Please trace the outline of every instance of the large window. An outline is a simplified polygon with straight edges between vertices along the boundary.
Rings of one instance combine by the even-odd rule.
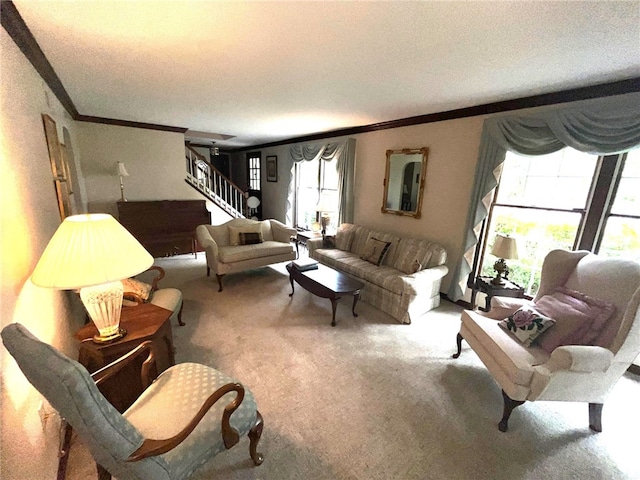
[[[335,230],[337,225],[338,195],[338,176],[336,168],[336,161],[329,162],[318,159],[310,161],[301,161],[296,163],[295,170],[295,219],[296,227],[311,230],[316,226],[322,212],[318,211],[320,207],[330,219],[329,230]]]
[[[490,252],[497,233],[514,237],[518,240],[519,260],[508,260],[510,271],[509,279],[525,288],[526,294],[535,295],[539,286],[542,261],[551,249],[586,249],[605,255],[620,255],[640,259],[640,196],[640,156],[637,151],[629,154],[600,157],[579,152],[569,147],[549,155],[528,157],[508,152],[503,167],[502,175],[490,209],[481,265],[481,274],[494,276],[493,264],[497,260]]]

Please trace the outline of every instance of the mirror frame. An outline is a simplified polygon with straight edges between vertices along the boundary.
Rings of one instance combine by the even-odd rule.
[[[384,183],[384,191],[381,212],[393,214],[401,216],[409,216],[417,219],[421,218],[422,203],[424,195],[425,177],[427,165],[428,149],[427,147],[412,149],[399,149],[386,151],[386,167]],[[414,210],[398,210],[387,208],[389,192],[389,183],[391,168],[392,155],[418,155],[422,155],[421,167],[416,205]]]

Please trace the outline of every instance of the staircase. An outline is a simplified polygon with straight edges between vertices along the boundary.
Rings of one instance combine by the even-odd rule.
[[[237,186],[227,178],[201,155],[186,144],[185,151],[187,175],[185,181],[203,195],[232,217],[235,218],[245,218],[247,215],[247,203],[248,193],[244,192]]]

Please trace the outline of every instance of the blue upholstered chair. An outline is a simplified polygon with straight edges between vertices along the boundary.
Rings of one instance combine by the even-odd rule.
[[[248,434],[250,441],[250,455],[256,465],[262,464],[263,457],[256,450],[262,432],[263,422],[251,392],[236,381],[205,365],[190,363],[177,364],[165,371],[150,385],[148,374],[153,361],[153,350],[151,342],[145,342],[125,356],[91,375],[79,363],[68,358],[49,345],[38,340],[22,325],[15,323],[5,327],[1,333],[4,344],[30,382],[74,429],[87,445],[97,464],[99,479],[110,479],[112,474],[119,479],[164,480],[185,479],[218,453],[235,445],[243,434]],[[99,391],[98,386],[103,380],[110,377],[129,361],[149,351],[143,366],[143,383],[148,386],[135,403],[121,415]]]

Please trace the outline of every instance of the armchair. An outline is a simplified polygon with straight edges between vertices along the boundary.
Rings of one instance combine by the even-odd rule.
[[[142,278],[151,282],[150,284],[143,283],[129,279],[123,281],[125,306],[128,300],[133,305],[148,302],[173,312],[169,320],[176,320],[180,326],[186,325],[182,320],[182,316],[183,300],[181,291],[174,288],[159,288],[158,283],[165,277],[165,272],[163,268],[158,266],[151,266],[148,270],[138,275],[138,279]],[[150,276],[153,271],[158,272]]]
[[[260,465],[264,457],[256,451],[263,427],[263,421],[251,392],[236,381],[207,366],[193,363],[178,364],[165,371],[152,384],[149,377],[150,366],[154,360],[152,342],[146,342],[118,360],[91,375],[82,366],[36,338],[22,325],[15,323],[5,327],[1,334],[5,346],[29,381],[77,432],[87,445],[97,463],[99,480],[109,480],[112,474],[120,479],[161,480],[185,479],[218,453],[235,445],[241,436],[248,433],[250,441],[250,455],[255,465]],[[143,382],[149,386],[132,406],[121,415],[100,393],[97,385],[116,372],[135,357],[149,351],[142,367]]]
[[[509,418],[514,408],[528,401],[568,401],[589,403],[589,427],[596,432],[602,431],[601,414],[606,397],[640,352],[640,264],[631,260],[598,257],[585,251],[554,250],[547,255],[542,266],[540,289],[533,301],[502,297],[492,298],[492,309],[488,313],[466,310],[462,313],[461,328],[457,338],[457,352],[452,357],[459,358],[463,338],[479,357],[502,390],[504,403],[503,416],[499,424],[500,431],[507,431]],[[587,327],[592,339],[587,342],[562,341],[556,346],[549,342],[551,332],[566,328],[567,320],[558,314],[555,325],[527,347],[499,325],[499,321],[512,315],[526,303],[533,307],[540,301],[540,312],[545,301],[562,287],[602,301],[615,307],[598,331],[594,330],[597,322],[577,324],[581,329]],[[578,338],[570,332],[561,338]]]

